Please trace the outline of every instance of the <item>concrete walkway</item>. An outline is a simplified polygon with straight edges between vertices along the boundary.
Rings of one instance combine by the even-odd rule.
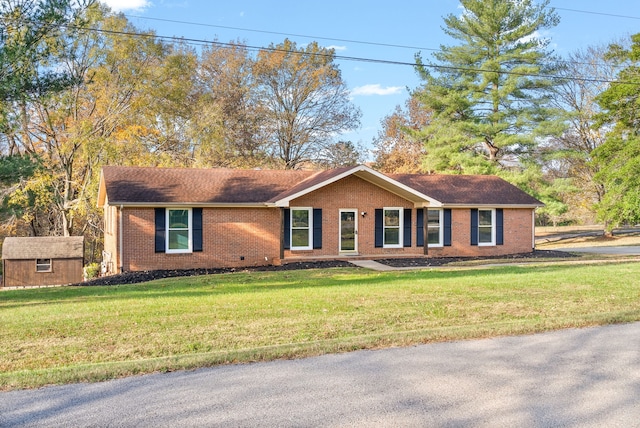
[[[401,268],[397,268],[380,263],[373,260],[349,260],[349,263],[359,267],[373,270],[378,271],[391,271],[398,270]]]

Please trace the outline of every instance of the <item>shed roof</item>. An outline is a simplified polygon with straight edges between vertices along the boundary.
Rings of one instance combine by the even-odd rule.
[[[482,206],[522,206],[535,207],[543,204],[515,186],[498,177],[490,176],[404,174],[383,174],[364,165],[321,171],[209,169],[132,167],[106,166],[102,171],[98,203],[102,207],[107,201],[111,205],[153,205],[164,204],[225,205],[287,206],[291,200],[351,175],[359,177],[415,203],[431,206],[461,206],[465,205]]]
[[[73,236],[71,237],[8,237],[4,239],[2,250],[2,260],[49,259],[59,259],[82,258],[84,255],[84,236]]]

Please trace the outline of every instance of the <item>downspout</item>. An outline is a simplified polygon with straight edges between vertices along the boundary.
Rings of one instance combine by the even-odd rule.
[[[284,226],[285,222],[284,215],[284,209],[282,206],[280,209],[280,253],[279,255],[281,264],[284,259],[284,250],[285,252],[284,243],[284,239],[285,233]]]
[[[119,239],[118,237],[119,243],[119,269],[120,273],[123,273],[123,205],[120,205],[119,210]]]
[[[423,208],[423,236],[424,256],[428,256],[429,252],[428,251],[428,208],[424,207]]]
[[[535,243],[535,214],[536,208],[533,208],[532,211],[532,251],[535,251],[536,246]]]

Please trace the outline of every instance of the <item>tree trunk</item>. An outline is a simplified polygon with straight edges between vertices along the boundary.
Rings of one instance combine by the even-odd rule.
[[[489,160],[492,162],[497,162],[498,160],[498,155],[500,151],[500,148],[494,145],[491,140],[487,137],[485,137],[484,142],[485,147],[486,147],[489,154]]]

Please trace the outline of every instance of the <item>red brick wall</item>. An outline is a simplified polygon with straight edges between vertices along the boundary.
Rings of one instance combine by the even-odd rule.
[[[265,265],[277,262],[280,252],[280,210],[276,208],[203,208],[203,251],[184,254],[155,253],[155,221],[153,208],[124,208],[123,212],[124,245],[123,254],[123,267],[125,271],[229,267]]]
[[[339,209],[356,209],[358,213],[367,212],[365,218],[358,214],[358,254],[363,255],[379,256],[394,255],[424,255],[424,248],[416,246],[416,211],[413,207],[413,203],[386,191],[353,175],[290,202],[290,207],[311,207],[323,209],[323,248],[315,250],[293,251],[285,251],[285,257],[300,256],[314,257],[318,256],[337,255],[339,251]],[[504,245],[496,246],[470,246],[470,208],[452,209],[452,246],[429,248],[429,257],[466,256],[488,256],[532,252],[532,209],[504,209]],[[375,208],[400,207],[412,210],[412,246],[401,248],[378,248],[374,247]]]
[[[504,229],[504,245],[488,246],[470,246],[470,232],[471,214],[468,208],[460,209],[452,209],[452,245],[447,247],[429,247],[429,257],[484,256],[492,256],[531,252],[532,248],[533,225],[532,220],[533,209],[503,209],[504,219],[503,223]]]
[[[322,208],[323,249],[300,251],[286,251],[284,256],[316,256],[337,255],[339,251],[339,209],[356,209],[358,213],[357,219],[358,237],[358,253],[362,255],[423,255],[423,249],[415,246],[415,209],[412,214],[412,247],[398,248],[376,248],[374,244],[375,218],[375,209],[386,207],[400,207],[413,210],[413,203],[386,191],[373,184],[354,176],[349,176],[309,194],[294,200],[290,202],[290,207],[307,207]],[[364,217],[360,216],[361,211],[367,213]]]

